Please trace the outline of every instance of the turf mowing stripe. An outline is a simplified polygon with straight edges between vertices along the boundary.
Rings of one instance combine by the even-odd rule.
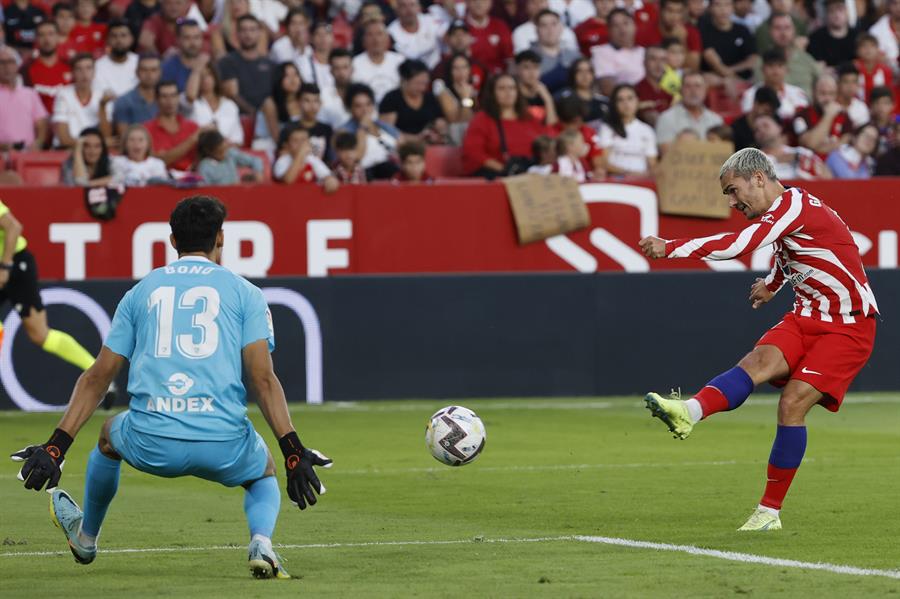
[[[709,549],[688,545],[679,545],[611,537],[574,535],[565,536],[526,538],[498,538],[494,539],[477,537],[472,539],[419,541],[379,541],[352,543],[288,544],[275,544],[278,549],[312,549],[455,545],[479,543],[498,544],[556,542],[571,541],[618,546],[640,549],[677,552],[751,564],[823,571],[837,574],[886,577],[900,580],[900,571],[875,569],[819,562],[809,562],[736,552]],[[233,545],[220,545],[204,547],[174,547],[134,548],[99,550],[98,553],[106,555],[123,554],[195,552],[229,550],[242,550],[245,546]],[[0,553],[0,558],[11,557],[41,557],[70,555],[68,551],[50,551],[46,552],[14,552]]]
[[[678,545],[610,537],[590,536],[576,536],[575,540],[583,542],[665,551],[677,552],[753,564],[824,571],[833,573],[860,576],[875,576],[900,579],[900,570],[886,570],[863,568],[853,566],[818,562],[809,562],[736,552],[707,549],[689,545]]]

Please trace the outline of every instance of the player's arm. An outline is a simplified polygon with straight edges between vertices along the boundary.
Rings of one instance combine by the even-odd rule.
[[[305,509],[307,504],[314,505],[317,501],[315,493],[322,495],[326,490],[314,470],[314,466],[330,467],[333,461],[316,450],[304,447],[295,430],[291,420],[283,387],[274,371],[267,339],[260,339],[246,345],[242,351],[243,364],[251,387],[256,393],[257,401],[264,416],[271,429],[277,438],[284,457],[287,477],[287,489],[290,500],[301,509]]]
[[[125,362],[125,358],[103,347],[94,364],[80,376],[76,384],[65,412],[60,422],[46,443],[27,447],[11,455],[13,461],[25,461],[17,477],[24,482],[27,489],[40,490],[46,485],[48,492],[58,485],[66,454],[79,430],[94,412],[111,383]]]
[[[4,245],[2,249],[2,257],[0,257],[0,267],[8,272],[12,265],[12,260],[18,240],[23,230],[21,223],[13,216],[12,212],[8,211],[0,217],[0,229],[2,229],[5,235]]]

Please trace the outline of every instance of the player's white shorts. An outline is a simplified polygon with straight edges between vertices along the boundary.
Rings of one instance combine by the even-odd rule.
[[[234,487],[263,477],[268,459],[268,450],[263,439],[248,422],[246,434],[238,439],[222,441],[204,441],[167,438],[133,430],[130,424],[130,411],[125,411],[114,418],[110,427],[110,441],[114,450],[130,465],[140,471],[164,477],[194,476],[220,483],[228,487]]]

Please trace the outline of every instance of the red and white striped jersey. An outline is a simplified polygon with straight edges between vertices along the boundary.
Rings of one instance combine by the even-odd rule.
[[[774,243],[775,265],[765,280],[769,291],[777,292],[786,281],[792,284],[796,295],[794,312],[799,316],[830,322],[854,323],[859,318],[878,313],[876,301],[867,279],[857,247],[847,226],[834,210],[804,190],[790,187],[773,204],[769,210],[740,232],[720,234],[705,238],[672,240],[666,242],[666,257],[671,258],[697,258],[709,260],[726,260],[738,257]]]

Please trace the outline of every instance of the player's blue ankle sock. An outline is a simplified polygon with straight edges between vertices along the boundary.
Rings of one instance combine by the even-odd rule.
[[[251,536],[256,535],[261,535],[268,538],[272,537],[280,507],[281,495],[276,478],[269,476],[256,481],[245,490],[244,509],[247,518]]]
[[[121,465],[121,461],[112,459],[100,453],[99,447],[95,447],[89,457],[87,466],[84,499],[84,514],[81,527],[84,534],[95,538],[98,534],[109,505],[114,497],[118,487]]]
[[[804,456],[807,444],[807,430],[805,426],[794,426],[778,425],[775,439],[770,455],[767,471],[767,484],[760,505],[777,510],[781,508],[785,496]]]
[[[752,380],[746,371],[739,366],[735,367],[717,376],[707,383],[694,397],[699,403],[702,409],[702,417],[705,418],[714,413],[736,409],[741,406],[753,391],[754,385]]]

